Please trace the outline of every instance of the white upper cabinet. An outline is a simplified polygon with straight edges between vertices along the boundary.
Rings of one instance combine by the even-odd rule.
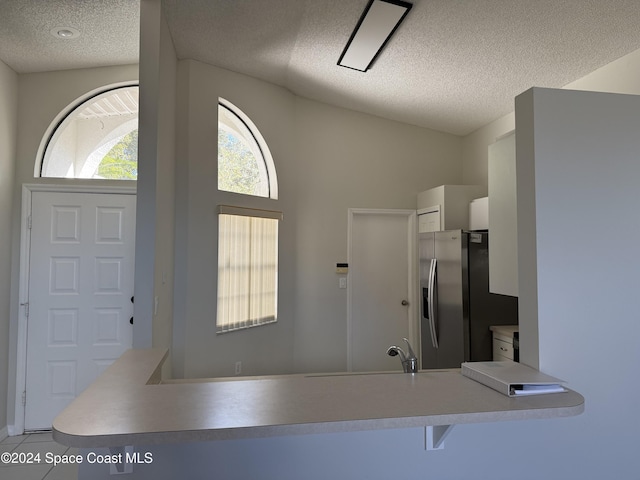
[[[427,209],[421,209],[418,218],[418,233],[426,233],[430,232],[441,231],[441,226],[440,205]]]
[[[489,222],[489,291],[493,293],[514,296],[518,296],[517,210],[516,175],[516,153],[515,132],[512,132],[489,146],[488,155]]]
[[[488,230],[489,227],[488,197],[483,197],[472,200],[469,205],[469,230]]]
[[[472,200],[488,195],[486,187],[479,185],[441,185],[418,194],[417,204],[419,219],[419,231],[437,231],[461,229],[465,230],[469,229],[469,205]],[[438,211],[439,219],[433,214]],[[439,228],[437,223],[439,220]]]

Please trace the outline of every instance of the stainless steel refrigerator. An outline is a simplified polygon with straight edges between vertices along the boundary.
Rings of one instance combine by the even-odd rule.
[[[492,338],[489,325],[513,325],[518,323],[517,313],[518,305],[516,297],[489,293],[488,231],[467,232],[453,230],[419,234],[420,286],[422,297],[420,330],[421,334],[421,369],[448,368],[459,368],[463,361],[486,361],[492,359]]]

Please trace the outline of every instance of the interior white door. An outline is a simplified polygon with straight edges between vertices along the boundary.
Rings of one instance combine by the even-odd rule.
[[[351,218],[349,273],[349,363],[352,371],[373,371],[402,370],[398,357],[390,357],[385,353],[388,347],[394,343],[406,351],[403,338],[408,338],[416,348],[417,316],[414,305],[414,285],[411,278],[415,261],[415,212],[400,210],[354,212]]]
[[[135,195],[49,192],[32,192],[27,343],[25,430],[50,429],[54,417],[83,390],[110,364],[132,345],[132,329],[135,231]]]

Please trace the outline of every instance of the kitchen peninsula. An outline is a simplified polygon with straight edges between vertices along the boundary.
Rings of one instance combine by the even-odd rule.
[[[448,426],[458,424],[577,416],[584,411],[584,398],[575,391],[513,399],[502,395],[461,375],[459,369],[420,372],[415,374],[388,373],[304,374],[246,378],[194,379],[162,383],[160,377],[161,366],[167,355],[163,349],[128,350],[53,421],[53,436],[57,442],[73,447],[86,448],[165,444],[289,435],[415,427],[436,428],[433,439],[438,444]]]

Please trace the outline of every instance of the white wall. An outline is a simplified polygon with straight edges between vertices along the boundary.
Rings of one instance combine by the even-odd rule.
[[[568,84],[564,87],[565,89],[598,91],[614,93],[632,94],[636,94],[640,93],[640,49],[624,56],[575,81]]]
[[[141,63],[140,76],[140,95],[138,180],[136,236],[136,269],[134,323],[134,348],[141,348],[153,346],[169,348],[171,344],[173,309],[175,204],[175,156],[176,78],[177,61],[174,46],[158,1],[142,0],[141,5],[141,28],[142,48],[145,53],[145,61]],[[171,374],[168,364],[164,373]]]
[[[544,445],[549,427],[553,421],[566,428],[573,423],[565,418],[551,421],[511,422],[486,425],[481,424],[456,426],[445,441],[445,450],[427,452],[424,447],[424,429],[418,428],[346,433],[307,435],[181,444],[137,446],[137,450],[143,454],[150,452],[154,462],[147,465],[136,465],[128,478],[139,480],[172,480],[188,474],[189,480],[242,480],[249,479],[272,480],[347,480],[351,479],[386,480],[393,478],[448,480],[474,479],[511,480],[515,478],[526,480],[583,480],[596,477],[583,477],[580,470],[575,470],[576,456],[582,454],[568,444],[560,450],[547,455]],[[86,463],[80,464],[79,479],[109,480],[108,465],[91,465]],[[538,470],[542,465],[553,466],[541,474]],[[99,453],[108,454],[108,449],[94,449]],[[89,451],[81,449],[84,459]],[[567,454],[571,454],[564,462],[560,459]],[[560,442],[566,437],[560,433]]]
[[[511,131],[515,128],[515,118],[513,112],[496,120],[468,135],[462,138],[463,164],[463,183],[468,184],[475,184],[488,186],[488,146],[495,142],[497,138]]]
[[[585,455],[576,458],[575,478],[630,478],[639,473],[635,439],[640,423],[636,402],[640,387],[634,380],[640,367],[640,349],[636,346],[640,333],[640,315],[636,303],[640,257],[637,253],[637,240],[640,236],[639,206],[640,150],[640,96],[544,89],[533,89],[516,98],[519,257],[524,263],[519,268],[521,322],[537,326],[538,346],[527,341],[521,346],[523,362],[531,364],[530,351],[536,350],[541,370],[569,381],[586,398],[586,410],[575,427],[567,432],[574,447],[584,451]],[[549,440],[542,451],[561,447],[554,438],[561,427],[555,424],[549,428]],[[525,236],[522,227],[529,227]]]
[[[156,227],[156,266],[154,278],[155,296],[159,299],[153,324],[153,346],[171,348],[174,308],[174,262],[175,240],[175,203],[176,137],[176,102],[177,60],[173,43],[166,21],[163,17],[160,29],[160,78],[162,91],[173,92],[161,96],[159,101],[160,119],[158,126],[159,137],[157,161],[157,189],[158,195],[156,200],[158,220]],[[165,375],[171,375],[170,357],[165,368]]]
[[[9,337],[8,422],[10,426],[14,422],[16,371],[16,353],[19,310],[19,262],[21,231],[21,188],[24,183],[90,184],[112,185],[117,183],[107,181],[34,178],[34,168],[39,147],[47,130],[58,114],[80,97],[98,88],[115,83],[137,81],[138,77],[138,65],[27,74],[22,74],[17,77],[17,109],[15,163],[15,187],[11,192],[11,284]]]
[[[327,105],[295,96],[283,88],[249,77],[193,61],[180,61],[178,87],[179,105],[178,128],[177,213],[178,219],[176,261],[177,266],[174,336],[175,372],[177,376],[209,376],[232,375],[235,361],[243,361],[243,374],[287,373],[293,371],[346,370],[346,290],[339,290],[335,264],[347,260],[347,208],[352,207],[390,208],[416,208],[416,196],[419,191],[445,183],[459,183],[462,177],[460,138]],[[285,214],[280,229],[279,318],[276,324],[223,335],[215,335],[217,231],[216,208],[217,204],[234,204],[279,210]],[[279,184],[279,200],[252,198],[217,190],[216,157],[217,97],[226,98],[245,112],[257,126],[268,143],[275,162]]]
[[[295,200],[297,207],[296,271],[295,349],[295,371],[345,371],[347,366],[346,349],[346,290],[338,290],[338,279],[334,269],[337,262],[347,262],[347,208],[379,208],[416,209],[418,192],[446,183],[459,183],[461,179],[461,154],[459,137],[363,114],[296,97],[295,127],[296,159],[300,169]]]
[[[13,193],[15,177],[16,138],[18,83],[18,77],[16,73],[0,61],[0,438],[3,430],[7,425],[7,403],[9,359],[9,335],[10,301],[11,267],[11,222]]]
[[[233,375],[235,361],[243,361],[243,374],[260,374],[291,371],[292,358],[291,343],[293,335],[293,304],[291,299],[295,294],[295,279],[288,273],[293,271],[296,204],[283,202],[289,197],[298,170],[293,158],[293,99],[286,89],[194,61],[181,61],[178,66],[177,121],[176,201],[175,300],[173,339],[174,375],[197,377]],[[220,335],[215,334],[217,258],[217,204],[232,204],[284,211],[284,217],[280,229],[280,291],[289,293],[279,298],[279,322],[257,328]],[[226,98],[245,112],[258,127],[265,138],[273,155],[278,175],[280,200],[247,197],[217,190],[217,104],[219,96]],[[290,161],[290,168],[284,168],[284,161]]]

